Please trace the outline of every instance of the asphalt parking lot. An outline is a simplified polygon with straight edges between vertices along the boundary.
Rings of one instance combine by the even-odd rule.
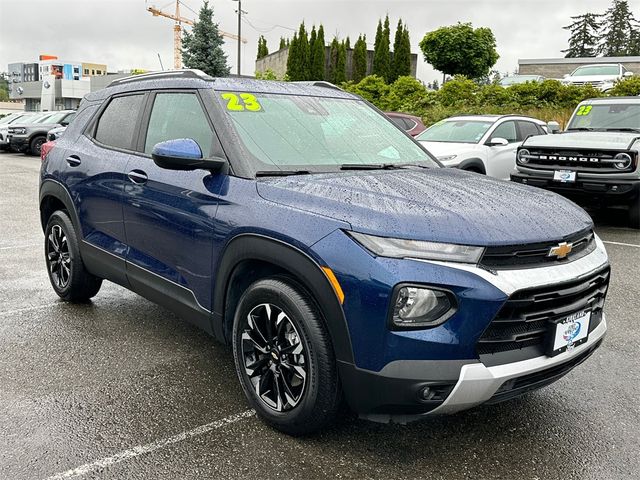
[[[640,479],[640,233],[622,227],[622,216],[610,211],[597,216],[597,232],[606,242],[614,273],[606,310],[610,330],[604,344],[590,360],[550,387],[510,402],[407,425],[380,425],[348,418],[318,436],[300,439],[289,438],[265,426],[249,411],[236,378],[230,351],[159,306],[108,282],[91,304],[73,305],[60,302],[49,285],[44,265],[37,202],[39,158],[0,152],[0,479],[108,478],[113,479],[296,478],[561,479]]]

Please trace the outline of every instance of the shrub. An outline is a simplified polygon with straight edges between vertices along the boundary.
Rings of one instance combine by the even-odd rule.
[[[382,78],[376,75],[370,75],[361,80],[359,83],[347,82],[343,83],[341,88],[361,96],[381,109],[386,109],[387,97],[390,88]]]
[[[473,105],[477,103],[476,96],[481,88],[473,81],[463,76],[456,76],[454,79],[444,84],[437,93],[437,97],[440,103],[445,106],[468,105]]]
[[[409,76],[403,76],[398,78],[395,82],[390,85],[385,104],[385,108],[392,111],[400,111],[413,112],[434,103],[433,94],[427,90],[423,84],[414,78]]]
[[[612,96],[636,96],[640,95],[640,76],[635,76],[633,77],[627,78],[620,81],[615,84],[612,90],[607,93]]]

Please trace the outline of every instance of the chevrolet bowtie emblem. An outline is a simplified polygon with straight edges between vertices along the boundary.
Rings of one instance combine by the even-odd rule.
[[[562,259],[566,257],[570,254],[573,248],[573,243],[562,242],[558,245],[550,248],[548,255],[550,257],[557,257],[558,259]]]

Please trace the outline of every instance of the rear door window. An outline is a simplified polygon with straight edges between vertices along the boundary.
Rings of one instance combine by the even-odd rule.
[[[496,128],[490,138],[502,138],[506,139],[510,143],[518,142],[518,138],[516,129],[516,125],[515,121],[506,121],[500,125]]]
[[[540,135],[543,133],[540,127],[533,122],[523,121],[519,121],[518,124],[520,135],[519,141],[524,141],[527,137]]]
[[[98,121],[95,132],[94,138],[103,145],[128,150],[134,150],[133,142],[136,137],[136,126],[143,104],[144,94],[137,94],[118,97],[113,98],[101,115]]]
[[[188,138],[193,140],[199,145],[202,152],[205,157],[210,154],[214,137],[206,115],[195,93],[158,93],[155,98],[147,130],[144,152],[150,154],[156,144],[168,140]]]

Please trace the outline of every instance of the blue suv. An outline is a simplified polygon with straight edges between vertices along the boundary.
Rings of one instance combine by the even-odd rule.
[[[402,422],[506,400],[553,382],[587,358],[600,345],[607,330],[603,308],[609,281],[608,256],[586,213],[566,199],[546,191],[443,167],[420,145],[364,100],[324,82],[288,83],[209,77],[198,71],[186,70],[136,76],[115,81],[107,88],[86,96],[62,139],[44,146],[39,199],[48,273],[55,292],[66,301],[86,301],[97,294],[104,279],[112,281],[168,308],[232,347],[238,378],[250,404],[264,421],[291,435],[310,433],[331,422],[343,404],[370,420]]]

